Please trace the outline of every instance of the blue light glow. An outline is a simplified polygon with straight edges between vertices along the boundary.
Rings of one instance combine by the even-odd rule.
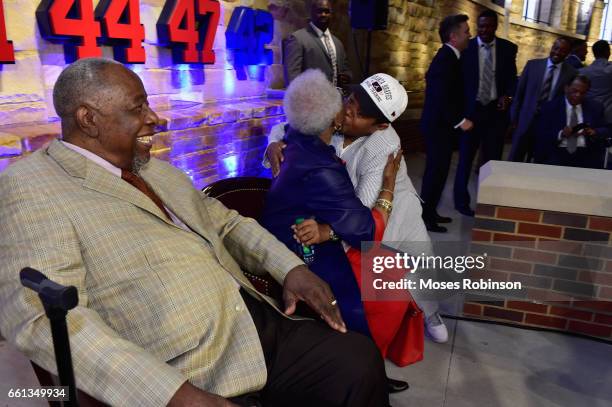
[[[228,171],[228,176],[231,177],[236,175],[237,173],[238,161],[238,156],[234,155],[223,158],[221,161],[223,168]]]

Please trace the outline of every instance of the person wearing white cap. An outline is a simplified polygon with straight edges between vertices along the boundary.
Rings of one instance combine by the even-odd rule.
[[[344,161],[358,198],[368,207],[373,207],[381,189],[383,172],[389,154],[398,151],[400,147],[400,140],[391,123],[405,111],[408,103],[408,96],[404,88],[395,78],[383,73],[373,75],[354,87],[346,105],[346,112],[342,129],[343,134],[334,134],[331,144],[336,150],[336,154]],[[432,253],[431,242],[421,215],[422,211],[421,201],[408,175],[405,161],[402,157],[396,181],[393,203],[394,209],[390,216],[383,238],[386,245],[408,253]],[[448,331],[438,312],[438,301],[421,300],[416,291],[413,296],[424,313],[427,331],[433,341],[444,344],[448,339]],[[269,136],[269,144],[263,164],[272,165],[274,175],[279,173],[282,156],[284,129],[284,122],[273,128]]]

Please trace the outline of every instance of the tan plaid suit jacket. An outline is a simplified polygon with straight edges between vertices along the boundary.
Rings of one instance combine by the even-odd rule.
[[[69,313],[68,322],[77,386],[99,399],[116,406],[164,406],[186,379],[205,390],[227,397],[259,389],[266,383],[266,367],[257,332],[238,290],[238,284],[258,298],[262,299],[241,272],[241,267],[254,273],[269,272],[281,283],[290,269],[303,263],[252,219],[244,218],[193,188],[190,181],[183,173],[166,163],[153,158],[140,173],[166,204],[193,232],[188,232],[170,222],[153,202],[137,189],[86,158],[55,141],[48,147],[12,165],[0,177],[0,329],[2,334],[29,357],[49,371],[56,372],[48,321],[38,298],[20,285],[18,274],[23,266],[36,267],[58,283],[77,286],[80,304]]]

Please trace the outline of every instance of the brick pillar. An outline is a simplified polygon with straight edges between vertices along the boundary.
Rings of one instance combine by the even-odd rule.
[[[587,40],[591,44],[598,40],[600,34],[603,16],[604,7],[605,5],[603,0],[596,0],[594,4],[591,19]]]
[[[562,30],[568,30],[569,21],[568,21],[570,17],[570,11],[571,1],[561,1],[560,3],[561,11],[561,15],[559,24],[558,28]]]
[[[571,0],[567,3],[569,3],[569,9],[566,30],[570,32],[575,33],[577,24],[578,14],[580,6],[580,0]]]
[[[522,18],[523,9],[524,5],[524,0],[511,0],[510,2],[506,1],[506,7],[508,7],[508,3],[510,3],[509,6],[512,18],[513,17],[518,18]]]

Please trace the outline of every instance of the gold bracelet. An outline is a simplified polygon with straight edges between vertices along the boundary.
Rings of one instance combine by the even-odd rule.
[[[377,199],[375,204],[385,210],[388,214],[390,214],[393,208],[393,205],[391,201],[384,199]]]
[[[388,192],[392,195],[394,195],[394,191],[384,188],[383,188],[379,191],[382,192]]]

